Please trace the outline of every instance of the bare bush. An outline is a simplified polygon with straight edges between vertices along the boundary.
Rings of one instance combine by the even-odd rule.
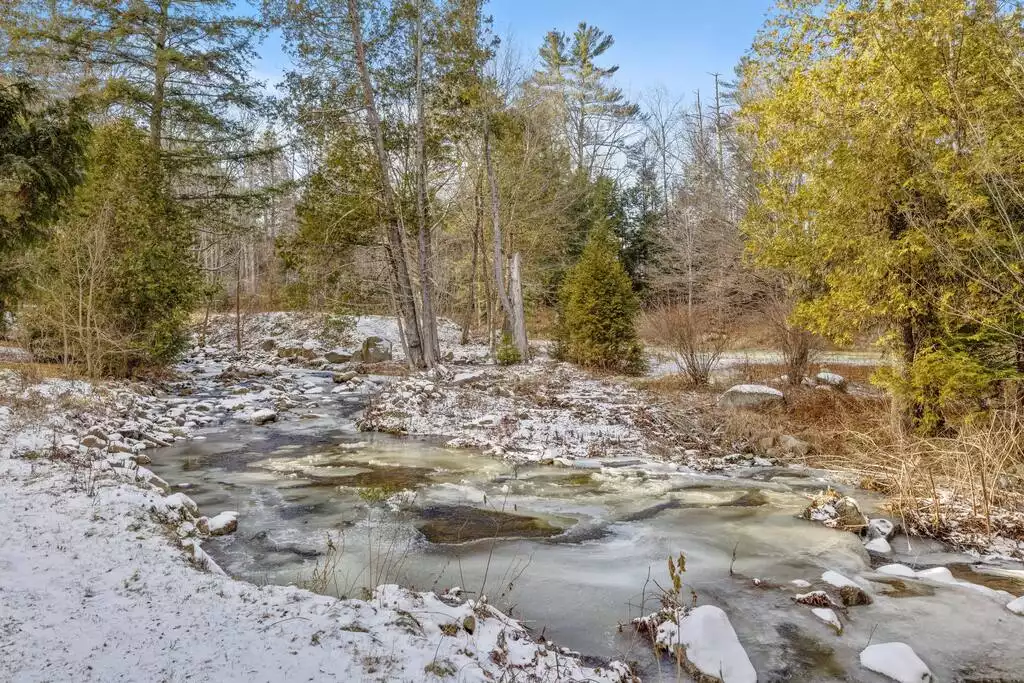
[[[680,306],[669,306],[645,314],[643,326],[658,344],[666,346],[672,353],[680,372],[686,375],[692,384],[705,385],[710,383],[712,372],[724,352],[729,346],[729,336],[724,327],[716,321],[716,316],[705,313],[699,309],[690,309]]]

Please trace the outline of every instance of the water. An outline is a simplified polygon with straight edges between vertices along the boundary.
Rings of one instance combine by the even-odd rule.
[[[490,599],[554,641],[589,655],[639,662],[646,680],[677,680],[675,671],[662,671],[646,645],[618,624],[657,608],[657,595],[667,579],[666,558],[686,553],[686,581],[701,603],[717,604],[726,610],[762,681],[880,680],[858,668],[857,653],[869,642],[909,642],[941,679],[1024,676],[1024,620],[1008,612],[993,597],[958,587],[937,587],[930,596],[892,597],[877,594],[874,605],[850,609],[844,635],[838,637],[792,600],[793,589],[773,587],[797,579],[816,580],[826,568],[852,575],[871,572],[871,564],[857,537],[797,519],[809,493],[826,485],[819,474],[782,469],[713,476],[682,473],[669,466],[595,473],[547,467],[518,468],[471,451],[446,449],[437,443],[356,432],[350,417],[285,422],[266,428],[236,427],[161,452],[154,470],[192,497],[208,516],[227,508],[241,513],[238,533],[206,543],[207,550],[228,573],[259,583],[302,583],[327,562],[327,538],[341,550],[324,589],[337,595],[358,596],[366,586],[394,581],[424,591],[460,586],[472,595],[484,591]],[[416,529],[448,511],[468,507],[526,517],[515,528],[563,530],[551,538],[484,540],[442,545],[427,543]],[[493,524],[491,535],[508,536],[513,523],[488,521],[474,528],[462,518],[445,531],[477,535]],[[762,505],[742,506],[733,503],[754,490],[765,494],[746,498]],[[402,499],[397,511],[386,503]]]

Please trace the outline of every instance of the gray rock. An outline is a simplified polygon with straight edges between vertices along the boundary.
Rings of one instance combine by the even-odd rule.
[[[875,518],[869,520],[867,528],[867,535],[869,539],[883,539],[887,541],[891,540],[894,536],[896,532],[896,525],[890,520],[883,518]]]
[[[784,435],[779,437],[777,447],[783,453],[803,457],[807,455],[811,448],[810,444],[795,437],[790,435]]]
[[[824,369],[815,376],[814,380],[817,386],[825,386],[841,390],[845,390],[848,381],[842,376],[836,373],[831,372],[826,369]]]
[[[784,394],[777,389],[766,385],[744,384],[733,386],[721,395],[718,400],[719,407],[733,410],[762,408],[780,405],[784,403]]]
[[[345,372],[332,373],[332,379],[335,384],[342,384],[351,380],[355,378],[358,374],[354,371],[349,371]]]
[[[392,360],[392,346],[391,342],[380,337],[372,336],[366,339],[363,343],[360,352],[360,360],[365,363],[375,363],[388,361]]]
[[[337,349],[326,352],[323,357],[330,363],[337,364],[348,362],[351,358],[351,354],[338,349]]]
[[[82,438],[81,443],[83,446],[100,449],[104,448],[107,444],[107,442],[101,438],[92,434],[89,434]]]

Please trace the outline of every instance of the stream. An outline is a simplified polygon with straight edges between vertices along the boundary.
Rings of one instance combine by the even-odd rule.
[[[336,596],[361,597],[366,587],[387,582],[439,592],[458,585],[471,597],[485,592],[491,602],[557,643],[594,657],[637,662],[644,680],[679,680],[676,671],[620,623],[658,608],[659,585],[667,585],[667,557],[686,554],[685,580],[699,604],[716,604],[726,611],[762,681],[882,681],[858,665],[858,653],[870,642],[902,641],[910,644],[940,680],[1024,680],[1024,619],[1011,614],[997,596],[962,586],[892,581],[872,574],[872,562],[857,536],[798,519],[809,494],[825,487],[824,474],[804,469],[758,468],[721,475],[696,474],[668,464],[629,465],[598,470],[513,465],[467,450],[447,449],[439,442],[357,432],[354,419],[363,401],[342,396],[301,417],[260,427],[233,425],[206,431],[203,438],[162,449],[151,469],[197,502],[206,515],[233,509],[240,514],[238,532],[209,540],[204,547],[228,574],[257,583],[311,585]],[[793,601],[792,579],[816,583],[825,570],[872,579],[873,605],[850,608],[841,637]],[[893,562],[955,565],[959,577],[1022,595],[1024,582],[999,568],[970,569],[968,556],[948,553],[936,543],[897,537]],[[860,503],[869,510],[879,502],[858,491]]]

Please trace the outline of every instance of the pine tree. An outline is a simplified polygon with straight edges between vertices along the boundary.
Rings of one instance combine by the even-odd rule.
[[[645,365],[643,351],[635,330],[634,321],[640,307],[629,277],[619,259],[619,249],[611,230],[606,226],[600,225],[592,231],[579,261],[570,271],[561,290],[561,312],[558,334],[559,356],[583,366],[629,373],[640,373]]]
[[[77,190],[51,241],[40,251],[33,291],[35,306],[25,308],[25,324],[34,337],[34,348],[41,356],[80,362],[91,376],[108,373],[126,377],[143,368],[163,365],[173,360],[186,344],[188,315],[198,296],[200,277],[194,254],[192,233],[166,189],[158,153],[150,146],[146,133],[124,119],[96,130],[88,151],[85,178]]]
[[[597,27],[581,22],[569,40],[564,32],[550,31],[539,51],[543,68],[534,75],[533,84],[550,94],[559,115],[575,169],[588,177],[612,171],[612,158],[625,150],[630,125],[639,117],[639,106],[626,100],[622,91],[610,83],[619,66],[600,67],[596,61],[614,45],[614,38]]]
[[[238,141],[247,137],[240,115],[256,110],[260,103],[258,85],[249,78],[259,22],[234,11],[235,3],[225,0],[16,0],[0,11],[0,20],[11,41],[7,58],[13,69],[60,71],[83,87],[93,87],[114,116],[127,116],[147,126],[151,145],[164,153],[165,169],[195,172],[215,159],[239,154]]]
[[[4,313],[13,308],[22,278],[22,255],[25,249],[46,236],[49,226],[57,216],[65,198],[79,180],[84,147],[89,128],[78,101],[41,107],[34,87],[24,82],[5,83],[0,80],[0,328],[3,328]]]

